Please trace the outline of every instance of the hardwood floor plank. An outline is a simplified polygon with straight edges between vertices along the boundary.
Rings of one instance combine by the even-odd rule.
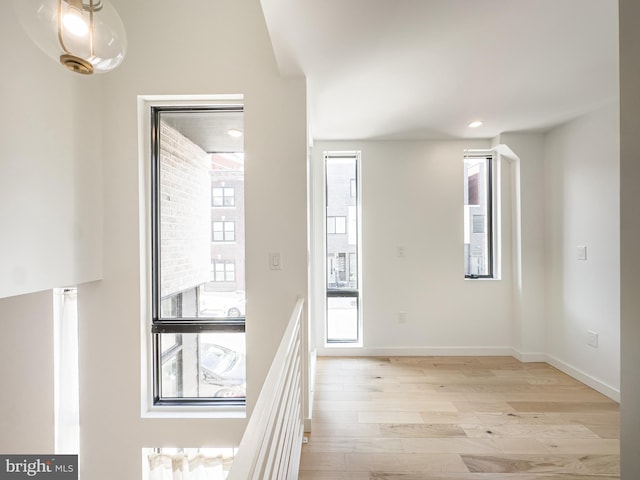
[[[545,447],[539,440],[530,438],[516,438],[510,437],[508,438],[491,438],[490,440],[498,446],[504,454],[542,454],[547,453]]]
[[[504,401],[474,401],[457,401],[452,403],[458,411],[462,412],[485,413],[492,413],[515,412],[515,410]]]
[[[314,435],[313,442],[310,442],[306,448],[307,452],[348,453],[405,453],[404,446],[401,439],[374,437],[346,437],[338,439],[330,437],[321,437]]]
[[[478,424],[479,422],[478,418],[474,413],[466,412],[421,412],[421,416],[423,420],[423,423],[432,424]]]
[[[398,423],[394,424],[379,424],[380,432],[383,437],[410,438],[414,438],[427,437],[431,438],[436,437],[467,437],[466,433],[459,425],[451,424],[415,424]]]
[[[479,422],[486,425],[519,424],[544,425],[569,425],[574,424],[587,426],[589,428],[594,425],[609,428],[619,426],[619,414],[615,412],[593,414],[576,412],[554,413],[490,412],[474,414]]]
[[[358,416],[359,422],[365,424],[369,423],[380,424],[398,423],[409,424],[419,424],[424,423],[423,417],[421,416],[419,412],[408,412],[386,411],[366,411],[362,412],[358,412]]]
[[[595,439],[573,438],[569,439],[561,438],[554,438],[552,439],[541,439],[540,442],[545,446],[549,453],[556,454],[607,455],[618,455],[620,452],[620,443],[618,439],[603,439],[599,438]]]
[[[300,467],[301,471],[311,470],[338,471],[346,471],[346,461],[344,453],[324,452],[319,452],[305,451],[304,455],[302,455]]]
[[[320,471],[301,471],[299,475],[299,480],[371,480],[370,472],[342,472]]]
[[[468,455],[464,454],[460,456],[470,472],[499,473],[521,473],[525,472],[536,473],[543,473],[547,472],[575,474],[591,473],[577,456],[565,455],[499,455],[494,456],[486,455]]]
[[[600,437],[606,439],[620,439],[620,425],[601,425],[585,424],[585,426],[595,433]]]
[[[467,467],[459,455],[455,454],[377,454],[355,453],[353,454],[346,454],[346,465],[347,471],[363,471],[420,472],[468,472]]]
[[[603,412],[615,412],[619,410],[619,405],[612,401],[600,402],[591,402],[569,401],[562,402],[552,401],[509,401],[508,404],[514,409],[519,412],[588,412],[592,413]]]
[[[358,423],[358,417],[356,411],[329,411],[318,409],[314,415],[313,421],[318,424],[332,425],[333,424],[342,425],[346,423]]]
[[[620,475],[620,455],[586,455],[580,457],[580,461],[588,468],[589,472],[593,474],[616,475]]]
[[[328,424],[321,424],[312,422],[312,431],[311,438],[320,437],[329,437],[338,439],[346,437],[373,437],[380,436],[380,431],[379,424],[375,423],[363,424],[346,424],[340,425]]]
[[[319,401],[369,401],[372,397],[373,394],[371,392],[363,391],[347,391],[342,389],[340,390],[331,390],[333,391],[324,390],[317,392],[315,398]]]
[[[583,425],[538,425],[516,424],[510,424],[489,426],[475,424],[477,425],[461,425],[469,437],[481,437],[486,438],[499,437],[520,438],[553,439],[600,438],[596,434]]]
[[[509,453],[532,453],[547,454],[549,453],[542,443],[529,439],[518,439],[518,442],[510,442],[498,441],[495,439],[473,438],[406,438],[402,440],[402,447],[406,453],[442,453],[465,454],[478,454],[497,455]]]

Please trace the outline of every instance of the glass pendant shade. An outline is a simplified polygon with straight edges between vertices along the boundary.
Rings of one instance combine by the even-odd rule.
[[[122,63],[126,52],[126,30],[115,8],[106,0],[13,0],[15,10],[24,29],[40,49],[53,59],[75,72],[85,74],[109,72]]]

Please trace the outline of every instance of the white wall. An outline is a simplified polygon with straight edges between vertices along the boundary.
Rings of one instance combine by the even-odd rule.
[[[158,0],[149,11],[149,2],[120,1],[115,3],[125,23],[129,38],[129,50],[122,67],[104,77],[105,104],[104,113],[104,280],[79,287],[80,348],[81,472],[84,479],[140,478],[142,447],[182,446],[189,447],[237,445],[245,427],[245,420],[141,418],[141,360],[145,334],[140,325],[148,310],[144,264],[148,250],[144,230],[144,165],[139,163],[137,96],[142,95],[185,95],[244,94],[245,113],[245,171],[248,407],[252,408],[298,295],[306,296],[306,92],[304,79],[283,79],[279,77],[258,1],[194,0]],[[281,252],[283,270],[269,270],[269,252]],[[115,461],[104,461],[104,454]]]
[[[621,423],[621,480],[634,480],[640,477],[640,463],[637,458],[640,447],[640,377],[637,372],[640,361],[640,280],[640,256],[638,252],[638,240],[640,236],[640,216],[637,211],[640,200],[640,122],[638,115],[640,108],[640,96],[637,89],[640,84],[640,31],[637,27],[637,20],[640,16],[640,4],[635,0],[619,0],[620,24],[620,110],[620,164],[621,192],[620,197],[621,219]]]
[[[502,243],[503,269],[501,280],[465,280],[463,261],[463,153],[466,148],[489,148],[489,141],[379,141],[328,142],[316,141],[313,148],[314,220],[318,226],[323,224],[323,151],[338,150],[361,150],[362,236],[362,272],[363,354],[442,353],[511,353],[512,291],[510,226],[508,218]],[[316,229],[314,236],[315,301],[312,306],[318,348],[322,349],[324,320],[323,299],[324,272],[321,229]],[[407,312],[406,323],[398,323],[399,311]],[[404,246],[405,258],[398,258],[396,249]],[[510,176],[507,169],[503,179],[508,186]],[[509,192],[505,191],[504,201],[509,202]],[[346,352],[336,347],[332,353]]]
[[[38,49],[20,27],[9,1],[0,5],[0,51],[3,62],[3,73],[0,77],[0,103],[2,107],[0,118],[0,237],[0,298],[74,284],[101,278],[102,209],[101,204],[101,114],[102,94],[100,78],[83,78],[63,69]]]
[[[54,396],[53,339],[53,296],[51,290],[36,293],[0,299],[0,320],[3,342],[0,366],[0,377],[3,383],[2,395],[0,395],[0,451],[6,454],[45,454],[54,452]]]
[[[524,361],[535,361],[544,360],[545,342],[545,304],[544,277],[545,239],[544,222],[544,203],[540,200],[544,197],[543,152],[543,135],[534,133],[504,133],[492,141],[497,145],[511,173],[511,192],[513,200],[510,205],[510,217],[512,221],[513,274],[512,291],[514,305],[513,314],[512,344],[517,357]]]
[[[619,154],[619,108],[615,103],[556,128],[545,136],[545,204],[547,239],[546,286],[547,298],[547,353],[554,364],[577,375],[580,379],[600,388],[610,389],[610,394],[615,397],[619,396],[620,354],[620,285]],[[587,345],[587,331],[598,332],[598,349]],[[586,261],[577,259],[577,245],[587,246]]]

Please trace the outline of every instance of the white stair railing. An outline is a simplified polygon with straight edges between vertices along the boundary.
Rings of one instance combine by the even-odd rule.
[[[281,342],[271,366],[228,475],[227,480],[297,480],[303,434],[302,408],[301,351],[301,322],[304,300],[298,299]]]

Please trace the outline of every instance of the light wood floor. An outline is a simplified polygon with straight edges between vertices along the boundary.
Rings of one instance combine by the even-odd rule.
[[[619,404],[544,363],[522,363],[510,357],[439,357],[341,358],[325,357],[318,359],[312,428],[308,444],[303,446],[299,480],[607,480],[619,478]]]

